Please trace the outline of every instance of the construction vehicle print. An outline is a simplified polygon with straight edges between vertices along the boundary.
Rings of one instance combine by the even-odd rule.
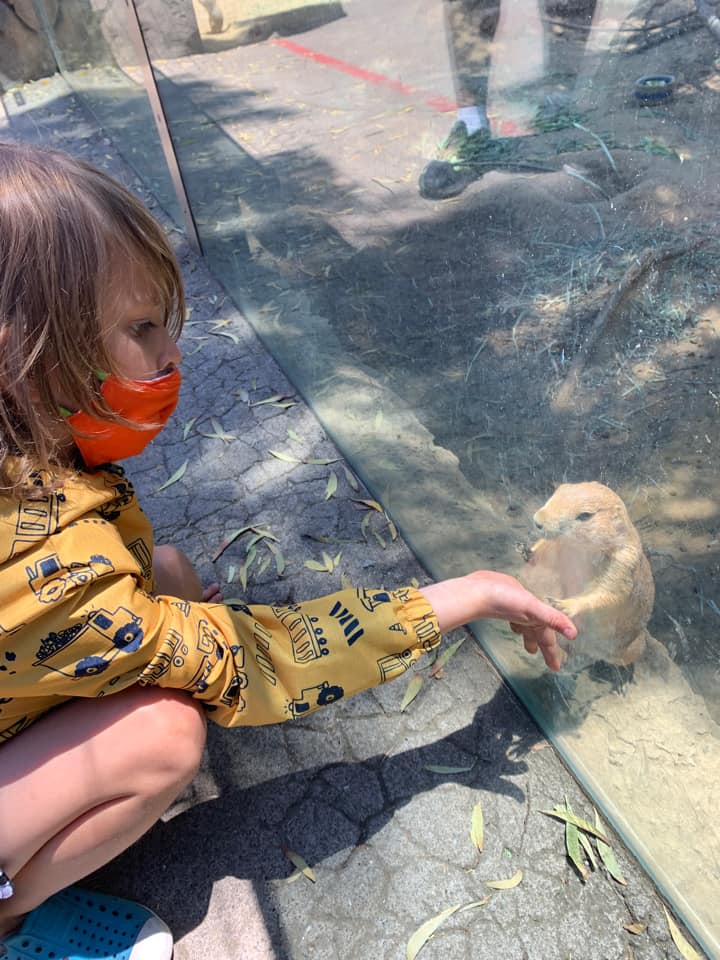
[[[314,625],[319,621],[317,617],[308,617],[300,612],[300,608],[296,603],[285,607],[272,607],[273,612],[288,632],[295,662],[303,664],[319,659],[321,656],[328,655],[327,640],[323,634],[322,628]]]
[[[69,565],[63,564],[58,555],[54,553],[38,560],[34,565],[25,568],[29,586],[41,603],[53,603],[61,599],[69,587],[81,586],[91,582],[100,576],[114,571],[114,566],[108,558],[98,555],[91,556],[87,563],[73,562]]]
[[[35,498],[22,500],[18,505],[15,526],[15,535],[10,554],[11,559],[15,554],[16,549],[22,545],[46,539],[57,531],[59,524],[59,506],[66,499],[64,494],[58,492],[44,495]],[[35,481],[39,486],[44,482],[39,476]]]
[[[397,677],[409,669],[413,661],[412,651],[408,649],[401,653],[388,655],[378,660],[377,663],[382,684]]]
[[[154,685],[159,683],[160,679],[172,669],[181,670],[185,668],[186,660],[190,652],[190,647],[182,633],[171,627],[168,631],[165,640],[151,661],[144,669],[140,678],[140,683]],[[202,656],[199,660],[196,672],[183,683],[182,688],[194,692],[199,690],[204,677],[208,671],[206,668],[207,658]]]
[[[293,699],[288,706],[294,720],[316,708],[330,704],[342,698],[344,694],[343,687],[332,685],[326,680],[319,684],[302,690],[299,698]]]
[[[103,608],[90,612],[83,623],[50,634],[42,639],[33,666],[42,666],[74,679],[96,675],[103,672],[119,654],[136,652],[143,640],[142,619],[123,606],[119,606],[114,612]],[[98,652],[94,655],[75,661],[68,657],[69,647],[74,643],[83,641]]]

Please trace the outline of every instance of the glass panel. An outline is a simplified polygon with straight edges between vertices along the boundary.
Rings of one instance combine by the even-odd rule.
[[[126,4],[102,0],[70,0],[61,4],[56,0],[36,0],[17,7],[33,11],[37,35],[44,38],[61,75],[39,81],[17,90],[29,106],[69,92],[65,84],[82,98],[106,132],[113,137],[124,156],[176,223],[183,227],[182,212],[167,168],[149,100],[143,85],[141,57],[131,40]],[[168,40],[172,52],[193,48],[190,41],[183,47]],[[27,77],[42,75],[37,72],[25,72]],[[45,72],[53,72],[49,64],[43,68]]]
[[[576,616],[581,633],[558,677],[523,652],[511,632],[481,623],[476,634],[710,952],[720,950],[720,833],[715,824],[715,785],[720,778],[720,595],[717,585],[720,520],[717,503],[720,303],[717,213],[720,70],[715,23],[703,3],[623,0],[473,0],[319,3],[292,0],[207,0],[196,5],[199,52],[155,58],[154,67],[205,248],[217,273],[431,571],[438,577],[485,566],[515,573]],[[150,37],[165,23],[148,0],[137,8]],[[386,541],[391,531],[378,515],[373,530]]]

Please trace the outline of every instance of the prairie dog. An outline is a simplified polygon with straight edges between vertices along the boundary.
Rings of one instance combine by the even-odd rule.
[[[564,645],[569,655],[626,666],[635,662],[644,652],[647,633],[645,628],[653,609],[655,591],[652,573],[639,536],[620,497],[598,481],[561,485],[532,519],[543,537],[534,546],[521,578],[531,590],[566,613],[576,624],[579,636],[572,644]]]

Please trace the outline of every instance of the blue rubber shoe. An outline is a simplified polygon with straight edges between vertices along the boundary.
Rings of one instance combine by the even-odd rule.
[[[47,900],[28,915],[19,931],[0,943],[0,959],[5,960],[110,960],[172,960],[173,942],[169,928],[151,911],[131,901],[70,887]]]

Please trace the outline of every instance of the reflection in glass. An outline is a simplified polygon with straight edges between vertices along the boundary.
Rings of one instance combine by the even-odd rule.
[[[720,595],[717,591],[720,530],[716,491],[720,386],[716,375],[720,304],[717,216],[720,73],[716,37],[692,2],[609,0],[449,0],[436,4],[350,0],[343,4],[283,0],[218,0],[194,5],[193,41],[184,52],[162,42],[163,19],[139,10],[204,248],[217,273],[431,571],[444,576],[484,565],[513,572],[575,612],[583,631],[560,676],[550,675],[524,653],[510,633],[485,623],[477,632],[487,649],[708,948],[720,949],[720,834],[715,826],[714,785],[720,777]],[[112,83],[91,80],[98,112],[142,145],[142,131],[124,91],[113,105]]]

